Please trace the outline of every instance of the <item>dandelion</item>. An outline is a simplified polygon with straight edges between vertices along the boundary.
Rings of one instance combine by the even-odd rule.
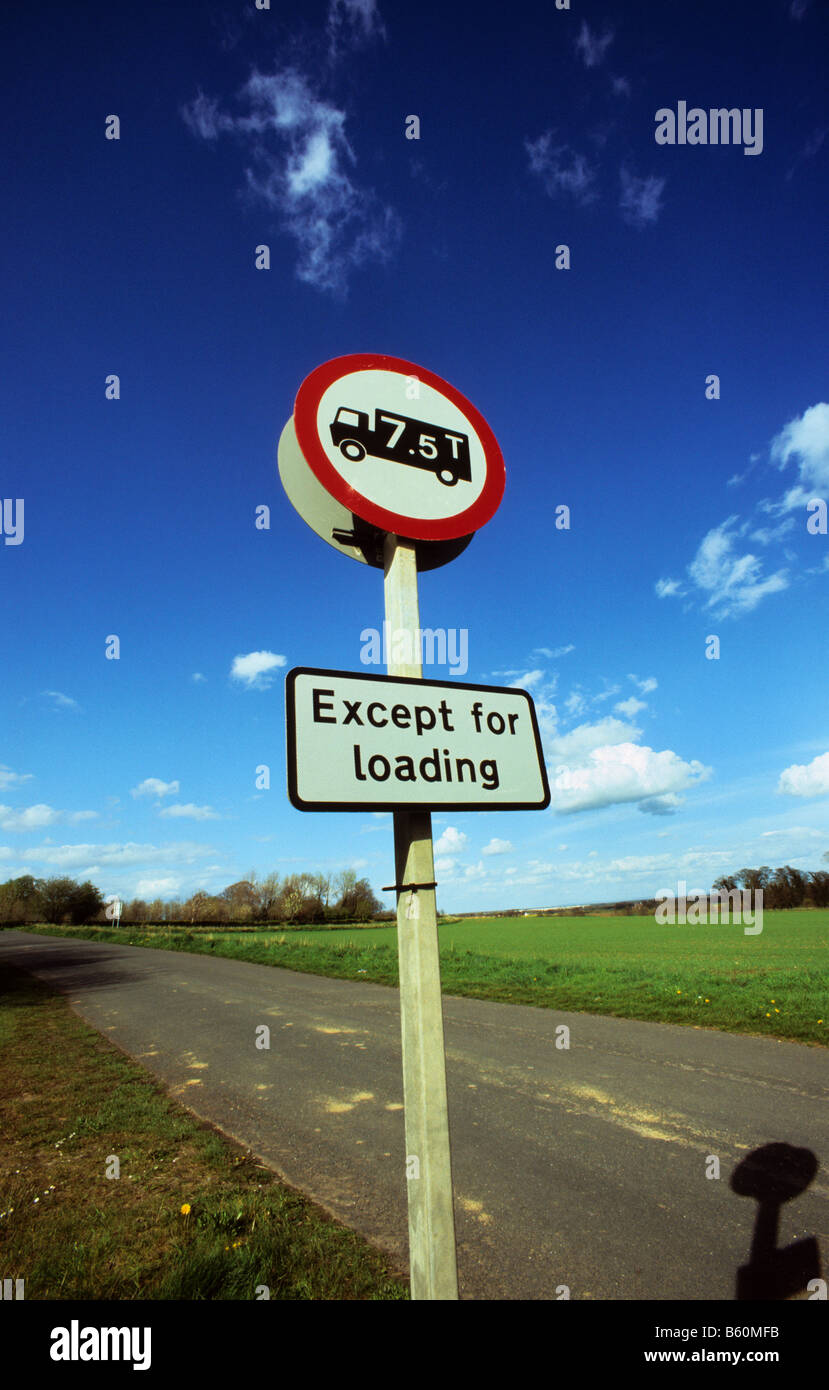
[[[186,1216],[190,1214],[191,1210],[191,1204],[187,1203],[182,1204],[180,1209],[182,1214]]]
[[[774,1012],[778,1013],[780,1012],[779,1008],[775,1008]]]
[[[768,1018],[772,1017],[771,1016],[770,1013],[767,1012],[765,1016]]]

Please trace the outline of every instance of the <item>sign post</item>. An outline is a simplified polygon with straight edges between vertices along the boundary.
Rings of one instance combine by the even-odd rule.
[[[411,1299],[457,1300],[458,1292],[453,1200],[431,818],[429,811],[394,811],[394,837],[408,1204]],[[420,629],[417,587],[417,564],[414,546],[389,533],[384,546],[385,617],[392,631],[407,631],[413,635],[408,647],[414,658],[411,662],[388,662],[388,675],[420,677],[423,672],[415,638]]]
[[[278,446],[279,473],[292,506],[324,541],[352,559],[384,571],[386,631],[409,638],[402,656],[394,641],[385,677],[377,677],[371,690],[366,675],[299,668],[289,673],[286,687],[289,797],[299,810],[344,810],[379,804],[393,811],[405,1123],[411,1286],[413,1300],[457,1300],[458,1287],[431,817],[433,804],[475,809],[543,809],[550,801],[532,698],[525,692],[457,685],[457,700],[444,682],[423,683],[417,573],[454,560],[499,507],[505,484],[504,461],[491,428],[470,401],[441,377],[404,359],[377,354],[352,354],[321,364],[302,383]]]

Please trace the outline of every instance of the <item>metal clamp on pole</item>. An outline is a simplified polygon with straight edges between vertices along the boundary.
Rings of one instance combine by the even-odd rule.
[[[384,892],[393,891],[399,892],[406,891],[416,891],[419,889],[433,889],[437,887],[437,881],[432,882],[410,883],[404,883],[389,885],[380,889]]]

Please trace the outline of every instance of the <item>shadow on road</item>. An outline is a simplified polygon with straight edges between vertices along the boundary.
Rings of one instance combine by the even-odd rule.
[[[4,965],[33,974],[46,970],[54,973],[44,982],[65,994],[81,987],[88,989],[102,989],[145,978],[146,971],[132,967],[132,961],[106,959],[90,950],[81,949],[74,941],[68,948],[60,942],[25,953],[20,949],[20,943],[16,943],[17,949],[7,955],[1,950],[4,944],[12,945],[11,940],[6,944],[0,936],[0,968]],[[23,1001],[10,994],[5,1002],[12,1006]]]
[[[748,1263],[737,1270],[736,1301],[782,1300],[805,1290],[810,1280],[821,1277],[820,1250],[814,1236],[798,1240],[783,1248],[777,1248],[779,1215],[781,1204],[801,1194],[811,1183],[818,1169],[818,1159],[810,1149],[792,1147],[786,1143],[772,1143],[751,1151],[736,1167],[731,1178],[731,1188],[737,1195],[752,1197],[759,1203]]]

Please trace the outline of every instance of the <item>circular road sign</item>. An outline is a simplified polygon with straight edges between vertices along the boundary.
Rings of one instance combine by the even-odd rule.
[[[505,466],[494,434],[480,413],[463,395],[437,375],[401,358],[371,354],[353,354],[331,360],[316,368],[303,382],[297,395],[293,418],[297,443],[306,462],[320,484],[343,508],[381,531],[421,541],[444,541],[468,536],[492,518],[504,494]]]

